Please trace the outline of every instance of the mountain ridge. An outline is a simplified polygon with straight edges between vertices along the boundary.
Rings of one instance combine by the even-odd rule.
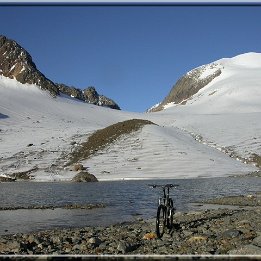
[[[6,36],[0,35],[0,75],[2,75],[9,78],[14,79],[23,84],[32,84],[36,85],[41,89],[49,92],[52,97],[56,97],[62,93],[83,101],[89,103],[100,106],[108,107],[114,109],[120,110],[119,105],[111,99],[99,94],[94,87],[90,87],[83,90],[83,91],[79,89],[74,87],[70,87],[64,84],[59,84],[55,83],[49,79],[42,73],[38,69],[33,60],[30,54],[20,45],[15,41],[7,38]],[[89,97],[92,96],[92,99]]]
[[[67,95],[57,95],[56,99],[51,99],[49,94],[30,84],[22,84],[16,80],[0,75],[0,119],[1,123],[0,134],[1,147],[0,176],[28,173],[37,181],[52,181],[71,180],[76,173],[67,168],[70,158],[71,152],[81,151],[82,145],[86,144],[90,151],[90,157],[76,160],[99,180],[179,178],[217,177],[244,174],[260,170],[260,145],[261,138],[260,134],[261,92],[260,85],[261,79],[259,61],[254,54],[241,56],[234,59],[221,59],[217,63],[196,68],[187,75],[196,78],[195,82],[203,82],[217,75],[195,94],[185,100],[185,105],[170,103],[164,105],[164,109],[156,113],[136,113],[109,109],[91,105],[99,101],[95,89],[91,88],[85,93],[92,104],[86,104],[80,101],[84,92],[74,87],[63,86],[59,88],[69,88]],[[126,121],[133,119],[149,120],[156,125],[147,125],[135,132],[123,134],[117,137],[118,123],[122,121],[125,126]],[[90,147],[88,141],[92,137],[104,146],[98,147]],[[94,132],[105,134],[97,137]],[[252,66],[247,66],[250,61]]]
[[[261,69],[261,53],[248,52],[250,53],[241,54],[231,58],[224,58],[205,65],[203,65],[191,70],[181,77],[172,88],[167,96],[163,100],[163,101],[149,109],[148,112],[154,112],[163,110],[170,107],[191,104],[195,102],[197,96],[199,101],[201,95],[202,97],[209,86],[219,85],[219,88],[214,89],[211,93],[208,93],[209,96],[214,95],[218,89],[225,89],[224,87],[220,88],[221,82],[226,80],[230,89],[235,89],[233,83],[229,83],[228,79],[232,77],[234,82],[238,82],[242,79],[246,84],[249,83],[249,89],[254,88],[255,83],[253,83],[253,79],[256,77],[253,73],[256,69]],[[237,84],[239,91],[242,91],[243,87]]]

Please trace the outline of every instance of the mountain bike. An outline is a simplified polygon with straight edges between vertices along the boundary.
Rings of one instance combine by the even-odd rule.
[[[170,188],[174,188],[180,185],[169,184],[165,184],[167,185],[149,185],[150,187],[155,188],[159,187],[163,189],[163,197],[159,197],[156,221],[156,233],[158,238],[160,238],[163,236],[166,227],[169,229],[169,233],[172,229],[173,227],[173,216],[176,209],[174,207],[172,198],[170,198],[169,193]]]

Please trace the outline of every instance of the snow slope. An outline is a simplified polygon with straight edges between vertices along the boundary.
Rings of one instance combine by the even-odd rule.
[[[51,98],[47,92],[41,90],[35,86],[23,84],[5,77],[0,77],[0,113],[6,117],[0,117],[0,145],[1,149],[0,164],[0,174],[8,174],[20,171],[25,171],[35,167],[40,168],[36,174],[38,179],[45,180],[50,180],[71,178],[76,173],[58,173],[52,169],[57,165],[63,165],[64,162],[60,162],[60,157],[65,157],[73,148],[78,143],[85,140],[89,134],[95,130],[129,118],[129,114],[124,112],[115,111],[111,114],[112,109],[104,108],[78,101],[67,96]]]
[[[130,179],[172,178],[209,177],[242,174],[257,170],[253,164],[244,164],[242,157],[248,157],[254,152],[260,155],[260,118],[261,114],[260,97],[260,87],[261,77],[257,74],[260,69],[259,58],[254,54],[247,55],[218,61],[219,66],[223,67],[221,75],[216,78],[188,101],[185,106],[175,105],[163,111],[155,113],[135,113],[113,110],[84,103],[65,96],[55,98],[51,98],[48,93],[40,90],[36,86],[19,84],[16,80],[0,77],[0,175],[4,175],[34,169],[35,181],[42,181],[70,180],[76,173],[65,168],[69,153],[79,144],[87,139],[90,134],[96,130],[117,122],[129,119],[138,118],[149,119],[159,125],[148,125],[139,131],[123,137],[110,146],[99,152],[87,160],[82,161],[83,165],[100,180]],[[230,157],[226,154],[228,149],[240,155],[239,160]],[[203,76],[209,74],[207,66]],[[252,67],[248,65],[254,58],[255,62],[251,63]],[[240,81],[236,80],[239,76]]]
[[[210,177],[242,174],[255,169],[251,166],[248,166],[232,159],[223,153],[199,143],[188,134],[174,127],[163,127],[152,125],[147,125],[140,131],[134,134],[130,137],[124,137],[116,142],[110,147],[104,150],[89,160],[83,162],[96,177],[101,180],[116,179],[147,179],[170,178]]]
[[[203,88],[186,102],[186,106],[182,106],[179,104],[170,103],[165,106],[166,109],[176,106],[175,111],[180,112],[178,111],[190,113],[192,112],[205,114],[241,113],[261,112],[261,106],[260,98],[261,90],[261,86],[260,82],[261,78],[260,72],[261,68],[261,54],[257,53],[247,53],[231,58],[225,58],[204,66],[201,66],[201,77],[199,78],[205,77],[205,78],[218,69],[221,69],[221,74],[213,80],[206,86]]]
[[[179,127],[180,129],[189,133],[203,143],[234,156],[244,161],[250,158],[253,153],[261,156],[261,73],[261,54],[257,53],[249,53],[230,58],[225,58],[208,65],[203,73],[206,77],[212,72],[207,68],[213,68],[213,65],[221,69],[222,73],[196,94],[184,105],[168,104],[167,109],[157,113],[151,114],[149,118],[162,125],[173,126]]]

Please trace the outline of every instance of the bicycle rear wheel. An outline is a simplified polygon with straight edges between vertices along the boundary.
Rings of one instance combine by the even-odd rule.
[[[173,227],[173,216],[174,214],[173,201],[171,198],[169,201],[169,206],[167,212],[168,212],[167,215],[167,227],[170,231]]]
[[[156,233],[158,238],[161,238],[163,236],[165,228],[166,222],[166,207],[162,205],[159,205],[158,208],[157,212],[156,227]]]

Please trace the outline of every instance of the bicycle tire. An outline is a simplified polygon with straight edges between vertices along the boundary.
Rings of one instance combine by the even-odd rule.
[[[166,221],[166,207],[162,205],[159,205],[158,208],[157,212],[156,227],[156,233],[158,238],[161,238],[163,235],[165,231]]]
[[[173,217],[174,213],[173,200],[171,199],[169,199],[169,205],[167,213],[167,228],[170,230],[172,230],[173,226]]]

